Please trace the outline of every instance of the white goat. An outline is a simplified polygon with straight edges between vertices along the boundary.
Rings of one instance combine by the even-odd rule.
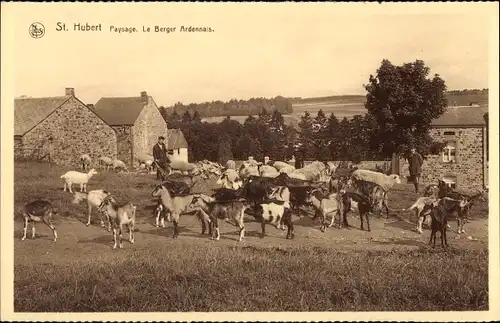
[[[158,185],[152,193],[152,196],[160,198],[160,202],[165,210],[165,211],[169,213],[173,223],[174,229],[173,239],[177,238],[179,234],[178,225],[179,219],[181,214],[185,212],[187,208],[192,202],[194,194],[183,196],[172,196],[169,191],[166,187],[162,185]]]
[[[277,169],[271,166],[267,165],[263,165],[262,167],[261,165],[259,172],[261,177],[267,177],[272,178],[276,177],[280,174]]]
[[[108,169],[113,166],[113,159],[103,156],[99,158],[99,165],[106,168],[106,170],[110,170]]]
[[[283,168],[292,167],[294,170],[295,168],[295,167],[285,162],[280,161],[276,161],[275,163],[274,161],[273,167],[277,169],[280,173]]]
[[[416,228],[417,232],[421,234],[423,233],[422,228],[423,223],[428,215],[430,215],[434,204],[438,199],[434,196],[430,196],[426,197],[419,197],[411,207],[406,210],[411,211],[415,209],[418,220]],[[430,223],[431,217],[429,217],[428,226]]]
[[[122,248],[123,247],[122,238],[123,226],[127,225],[129,233],[129,243],[134,244],[135,238],[134,234],[136,217],[136,206],[130,202],[123,205],[118,205],[111,196],[107,196],[103,201],[98,208],[98,211],[106,213],[106,216],[111,220],[113,231],[114,242],[113,249],[116,249],[117,245],[117,237],[119,234],[119,247]]]
[[[88,215],[88,220],[85,226],[89,226],[91,222],[91,214],[93,208],[97,209],[103,201],[106,198],[111,194],[104,190],[100,189],[98,190],[93,190],[87,193],[83,192],[74,192],[74,197],[72,203],[77,204],[85,200],[87,201]],[[111,222],[109,218],[107,218],[108,224],[107,232],[111,231]],[[101,227],[106,227],[103,220],[101,215],[100,217]]]
[[[82,154],[80,157],[80,161],[82,164],[82,168],[83,170],[87,170],[88,166],[90,165],[92,161],[91,157],[87,154]]]
[[[231,169],[227,169],[220,177],[217,181],[216,184],[218,185],[222,185],[223,188],[237,189],[243,185],[243,182],[238,174],[235,170]]]
[[[382,173],[363,169],[356,169],[351,175],[353,180],[362,180],[378,184],[386,191],[390,190],[395,184],[401,184],[401,180],[399,175],[394,174],[390,175],[386,175]]]
[[[241,179],[245,179],[251,176],[260,176],[259,167],[255,161],[253,162],[255,163],[248,162],[244,162],[241,166],[239,170],[239,176]]]
[[[127,169],[128,169],[126,165],[123,161],[116,159],[114,159],[113,162],[113,169],[115,170],[120,169],[118,170],[123,170],[127,171]]]
[[[335,215],[338,215],[339,223],[343,223],[341,218],[343,210],[342,207],[343,207],[342,202],[337,193],[331,194],[327,197],[319,196],[315,196],[322,193],[317,189],[315,189],[310,192],[306,198],[305,202],[312,204],[315,210],[321,217],[321,231],[325,232],[327,228],[332,227],[335,221]],[[326,222],[326,215],[331,215],[331,222],[327,227]]]
[[[293,230],[293,224],[291,220],[291,216],[290,203],[286,201],[277,202],[263,203],[259,204],[256,209],[254,216],[261,221],[261,239],[266,235],[265,230],[266,223],[274,224],[277,229],[284,230],[284,227],[280,227],[283,223],[287,225],[288,229],[286,239],[292,239],[294,235]]]
[[[60,177],[61,178],[65,180],[64,189],[65,192],[68,186],[69,190],[70,191],[68,192],[73,193],[72,188],[72,184],[80,184],[80,190],[81,192],[86,191],[88,181],[95,175],[99,173],[93,168],[87,173],[83,173],[75,171],[69,171]]]

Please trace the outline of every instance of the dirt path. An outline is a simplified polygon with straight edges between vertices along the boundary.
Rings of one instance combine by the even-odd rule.
[[[181,218],[179,240],[172,239],[172,224],[166,222],[167,228],[154,228],[154,218],[140,218],[137,225],[136,242],[133,246],[127,242],[128,233],[124,233],[124,249],[138,251],[142,249],[161,248],[168,251],[168,245],[173,243],[190,245],[197,244],[236,245],[263,247],[319,246],[347,250],[406,250],[426,247],[431,232],[424,226],[424,234],[415,233],[415,224],[396,219],[371,219],[371,232],[361,231],[359,227],[359,217],[349,217],[351,229],[339,229],[332,227],[322,234],[318,229],[318,224],[306,217],[294,218],[295,230],[295,240],[285,240],[286,232],[269,225],[266,229],[268,236],[263,239],[259,238],[261,224],[254,222],[247,222],[245,240],[238,244],[238,230],[229,224],[221,223],[221,241],[213,241],[207,236],[200,236],[201,226],[194,216],[186,215]],[[50,229],[39,224],[37,226],[37,237],[34,241],[30,239],[31,231],[30,225],[27,240],[21,242],[22,224],[16,220],[14,236],[15,263],[33,262],[50,263],[66,263],[72,261],[94,261],[103,257],[112,252],[113,237],[96,223],[86,228],[83,217],[79,219],[58,217],[54,222],[60,235],[58,241],[54,244]],[[448,234],[448,242],[453,248],[487,249],[488,219],[477,219],[469,222],[466,226],[466,234],[459,236],[456,232],[456,222],[452,222]],[[475,240],[469,240],[466,236],[472,236]],[[439,245],[439,235],[437,241]]]

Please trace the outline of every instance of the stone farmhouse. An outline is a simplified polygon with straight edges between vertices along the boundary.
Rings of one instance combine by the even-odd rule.
[[[157,141],[159,136],[163,136],[167,139],[167,125],[159,110],[159,109],[153,98],[144,91],[137,97],[102,97],[92,108],[95,113],[99,116],[116,131],[117,153],[117,158],[123,161],[129,166],[134,166],[138,164],[137,156],[144,155],[152,155],[152,148]]]
[[[438,118],[433,120],[430,135],[438,141],[447,144],[439,155],[427,155],[422,168],[422,184],[437,184],[438,179],[444,180],[448,185],[459,190],[472,191],[482,190],[488,187],[488,157],[487,150],[488,132],[483,115],[488,111],[488,107],[470,106],[460,106],[456,107],[448,107],[446,112]],[[407,161],[403,159],[396,163],[393,155],[392,166],[392,171],[405,177],[409,175]]]
[[[188,144],[181,130],[179,129],[168,129],[168,143],[167,145],[169,158],[174,159],[180,160],[188,162]]]
[[[117,151],[116,133],[106,122],[77,98],[73,88],[65,88],[65,96],[34,98],[27,97],[15,98],[14,103],[14,151],[16,158],[20,155],[34,157],[62,165],[73,165],[78,164],[80,155],[86,153],[95,160],[101,156],[116,157]]]
[[[433,127],[430,132],[433,137],[442,142],[447,143],[441,154],[428,156],[424,164],[423,169],[422,178],[425,183],[436,183],[438,178],[444,180],[453,188],[471,190],[481,190],[488,187],[488,156],[486,146],[488,135],[486,124],[483,115],[489,110],[476,106],[467,106],[463,107],[449,107],[443,115],[432,122]]]

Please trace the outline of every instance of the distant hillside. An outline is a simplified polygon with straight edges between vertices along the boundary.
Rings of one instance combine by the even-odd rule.
[[[287,98],[292,104],[293,112],[287,115],[284,114],[285,124],[289,124],[297,125],[305,111],[307,111],[314,116],[321,108],[325,114],[329,115],[333,113],[340,119],[345,117],[350,118],[357,114],[364,115],[366,112],[364,105],[366,98],[362,95],[344,95],[340,96],[334,96],[310,98]],[[446,95],[450,106],[460,106],[472,104],[477,104],[481,107],[488,107],[488,89],[476,90],[465,90],[460,90],[448,91]],[[212,116],[210,117],[204,117],[203,120],[209,122],[219,122],[225,117],[221,116]],[[230,118],[243,123],[248,115],[235,115]],[[253,115],[259,114],[255,112]]]
[[[164,111],[163,114],[170,115],[174,113],[174,111],[181,116],[187,111],[193,115],[196,110],[202,118],[220,117],[229,116],[241,116],[256,115],[265,110],[269,112],[278,111],[282,114],[291,114],[293,111],[292,104],[290,100],[281,96],[269,99],[265,98],[253,98],[246,100],[238,100],[234,99],[227,102],[217,101],[198,103],[184,104],[179,102],[172,106],[168,107],[160,107],[160,109]]]

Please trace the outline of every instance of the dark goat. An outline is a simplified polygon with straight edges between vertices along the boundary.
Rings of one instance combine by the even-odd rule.
[[[166,187],[172,195],[177,196],[188,195],[192,192],[191,191],[192,186],[189,186],[187,183],[183,182],[171,181],[167,179],[166,181],[161,184],[161,185]]]
[[[431,234],[429,242],[429,245],[433,244],[435,248],[436,236],[437,231],[440,231],[441,246],[446,247],[448,246],[446,234],[448,217],[452,213],[457,212],[458,210],[467,206],[467,200],[456,200],[446,197],[445,197],[433,203],[433,208],[431,212],[431,216],[432,220],[431,225]]]
[[[432,184],[431,184],[427,186],[424,191],[424,195],[422,196],[427,197],[434,196],[438,197],[439,188],[438,185]]]
[[[216,199],[214,200],[221,201],[226,201],[237,200],[243,197],[243,190],[244,189],[240,188],[236,190],[227,188],[216,188],[218,189],[213,189],[214,193],[211,196]]]
[[[456,213],[457,219],[458,233],[466,233],[463,227],[469,214],[469,212],[473,205],[476,200],[487,201],[483,193],[479,193],[473,196],[457,192],[450,187],[442,180],[438,180],[438,197],[441,198],[447,197],[456,200],[463,200],[466,202],[465,206],[454,209],[453,212],[450,212],[450,215]]]
[[[362,180],[355,180],[352,185],[355,189],[358,194],[368,197],[370,204],[370,211],[376,214],[380,214],[382,212],[382,208],[385,208],[386,214],[386,218],[390,217],[389,216],[388,200],[387,191],[380,186],[375,183]]]
[[[28,224],[30,222],[32,222],[32,239],[36,238],[35,237],[35,222],[42,222],[48,226],[52,230],[54,243],[57,239],[57,233],[56,229],[52,223],[51,220],[52,215],[57,213],[55,209],[50,202],[42,200],[36,200],[25,205],[24,206],[22,212],[24,223],[22,240],[26,239]]]
[[[195,181],[193,175],[186,175],[178,173],[173,173],[167,176],[165,181],[172,182],[183,182],[185,183],[192,189],[194,186],[198,181]]]
[[[220,232],[218,222],[219,218],[225,220],[236,226],[240,229],[239,236],[239,241],[242,241],[245,232],[244,221],[244,214],[248,206],[246,201],[242,200],[222,201],[215,201],[214,197],[207,196],[203,194],[199,194],[194,197],[191,204],[192,207],[199,208],[203,214],[203,218],[209,219],[210,223],[209,231],[212,235],[212,239],[219,240],[220,238]],[[205,229],[203,226],[202,230],[202,234],[204,233]]]
[[[255,205],[260,202],[262,202],[267,199],[268,200],[273,187],[277,185],[274,184],[273,178],[259,177],[251,177],[246,180],[242,188],[242,193],[244,198],[249,201],[254,203]]]
[[[371,231],[370,226],[368,214],[370,212],[371,206],[370,199],[363,195],[356,192],[346,191],[343,196],[344,200],[344,207],[343,218],[344,226],[348,227],[349,225],[347,221],[347,214],[351,207],[351,199],[358,203],[358,208],[361,222],[360,226],[361,230],[364,230],[363,217],[365,217],[367,225],[367,231]]]

